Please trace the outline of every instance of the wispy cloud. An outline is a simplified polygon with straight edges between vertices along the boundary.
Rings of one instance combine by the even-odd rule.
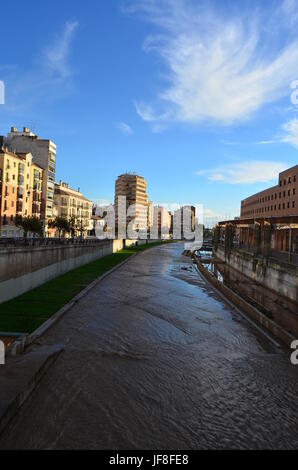
[[[11,121],[11,115],[21,121],[30,116],[30,120],[35,120],[34,113],[40,120],[40,104],[50,103],[60,99],[74,92],[72,73],[72,69],[70,64],[71,46],[75,31],[78,26],[78,21],[67,21],[60,32],[61,33],[56,35],[53,41],[41,47],[39,57],[32,57],[32,63],[26,61],[26,65],[0,64],[0,69],[3,73],[6,86],[6,103],[2,110],[3,117],[7,122],[7,126]]]
[[[286,143],[287,143],[297,148],[298,148],[298,119],[296,118],[295,118],[283,124],[282,128],[283,134],[281,137],[280,141]]]
[[[68,61],[70,53],[70,48],[75,32],[78,27],[78,21],[68,21],[64,26],[63,31],[56,38],[53,44],[46,48],[44,52],[44,59],[45,65],[51,75],[61,79],[65,79],[71,74],[71,70]]]
[[[244,184],[267,183],[276,180],[278,174],[288,168],[288,165],[282,162],[270,161],[250,160],[252,161],[241,162],[223,166],[207,170],[200,171],[196,173],[199,176],[207,176],[208,180],[215,182],[218,182],[232,184]]]
[[[123,135],[128,136],[130,136],[134,134],[134,133],[133,129],[126,123],[124,122],[120,122],[116,124],[116,127],[121,131]]]
[[[133,2],[125,9],[131,13],[138,13],[158,27],[159,31],[146,39],[144,49],[149,52],[153,51],[161,57],[167,68],[166,80],[168,84],[155,99],[157,105],[162,111],[155,112],[149,103],[136,106],[139,117],[148,122],[157,121],[161,119],[194,123],[204,120],[214,120],[223,124],[231,124],[248,118],[265,104],[271,103],[290,93],[290,83],[298,74],[298,32],[292,29],[288,32],[287,27],[291,19],[292,23],[298,10],[296,2],[286,0],[277,8],[275,3],[266,5],[265,11],[260,8],[253,8],[248,16],[241,4],[236,11],[235,6],[228,15],[214,3],[214,8],[210,7],[210,2],[193,2],[186,0],[138,0]],[[283,38],[277,47],[276,38],[282,29]],[[263,26],[268,23],[266,18],[270,18],[270,29]]]

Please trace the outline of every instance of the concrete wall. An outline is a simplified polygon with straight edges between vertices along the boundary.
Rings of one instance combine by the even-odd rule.
[[[230,301],[244,313],[250,317],[254,321],[260,324],[263,328],[267,330],[274,336],[280,340],[285,344],[290,347],[292,342],[296,337],[289,332],[274,321],[267,317],[253,306],[224,284],[220,282],[201,264],[200,259],[196,258],[196,263],[201,274],[216,288],[224,295],[224,297]]]
[[[123,248],[123,240],[107,240],[86,245],[82,244],[72,245],[51,246],[29,247],[13,247],[0,250],[0,303],[4,302],[24,293],[41,285],[46,282],[78,267],[89,263],[110,254],[117,252]]]
[[[226,256],[224,250],[220,246],[216,252],[216,257],[225,262],[233,268],[239,271],[246,276],[276,292],[298,303],[298,267],[289,264],[276,261],[272,259],[267,260],[262,257],[255,257],[249,253],[239,252],[235,251]]]

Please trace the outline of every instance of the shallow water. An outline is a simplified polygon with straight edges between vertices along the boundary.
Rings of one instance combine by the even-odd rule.
[[[220,281],[235,291],[267,316],[275,321],[292,334],[298,337],[298,307],[296,303],[285,297],[280,295],[273,291],[248,278],[229,266],[222,262],[218,262],[210,261],[210,263],[204,263],[204,266]]]
[[[153,449],[298,448],[298,368],[290,365],[290,352],[275,347],[272,343],[221,299],[201,277],[189,259],[182,257],[183,246],[178,244],[165,246],[142,253],[105,279],[72,309],[42,340],[42,345],[60,343],[64,345],[65,352],[43,380],[40,386],[6,434],[0,441],[0,448],[28,449]]]

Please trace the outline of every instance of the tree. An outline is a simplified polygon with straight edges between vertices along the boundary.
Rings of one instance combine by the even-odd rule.
[[[73,215],[69,220],[68,222],[69,228],[69,232],[71,233],[71,237],[74,238],[78,229],[77,222],[76,223],[76,219]]]
[[[68,218],[58,216],[53,220],[49,221],[48,225],[50,228],[54,228],[58,230],[59,239],[60,237],[61,239],[61,233],[65,234],[66,233],[70,231],[69,223],[67,219]]]
[[[43,228],[42,223],[40,219],[34,216],[30,216],[24,217],[17,215],[15,219],[15,225],[18,227],[22,228],[24,232],[24,237],[27,238],[28,232],[32,233],[41,237],[43,236]]]

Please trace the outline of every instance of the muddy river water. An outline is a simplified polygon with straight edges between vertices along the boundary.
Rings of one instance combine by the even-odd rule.
[[[109,276],[73,307],[71,311],[42,338],[42,345],[62,344],[65,350],[43,380],[39,387],[20,414],[0,440],[0,449],[222,449],[227,448],[256,449],[263,448],[298,449],[298,366],[290,365],[290,352],[279,348],[223,301],[198,273],[191,260],[182,256],[183,247],[180,243],[152,249],[137,256]]]

